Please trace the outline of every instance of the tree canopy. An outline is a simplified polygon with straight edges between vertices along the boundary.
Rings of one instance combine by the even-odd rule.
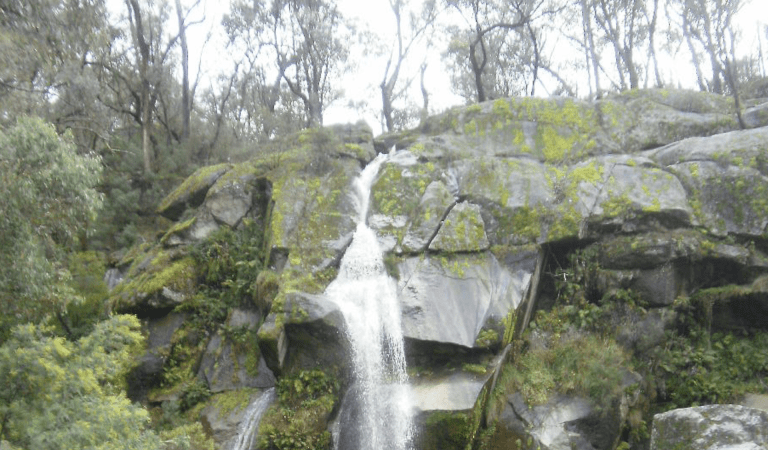
[[[138,320],[132,316],[115,316],[98,324],[92,333],[75,342],[53,335],[48,328],[30,324],[14,327],[10,337],[0,348],[0,439],[20,448],[49,450],[68,449],[160,449],[160,439],[147,429],[149,418],[147,411],[138,405],[131,404],[124,394],[122,378],[131,365],[142,342]]]
[[[8,325],[41,320],[51,315],[60,314],[69,302],[77,299],[69,284],[69,274],[64,265],[66,248],[75,244],[85,236],[87,224],[94,220],[102,201],[96,188],[102,169],[99,157],[77,154],[69,136],[59,137],[53,127],[38,119],[21,118],[16,125],[7,130],[0,130],[0,177],[6,193],[0,197],[0,271],[0,307],[2,311],[2,328],[6,333]]]

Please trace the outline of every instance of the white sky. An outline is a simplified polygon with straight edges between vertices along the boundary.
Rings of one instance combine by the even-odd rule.
[[[381,130],[377,112],[381,108],[380,92],[378,86],[383,77],[385,61],[363,60],[364,55],[356,55],[360,60],[356,68],[337,85],[344,88],[345,97],[327,108],[324,114],[324,124],[356,121],[363,118],[378,135]],[[229,0],[203,0],[197,12],[192,15],[191,20],[202,16],[204,7],[206,20],[204,24],[196,25],[187,32],[190,45],[190,69],[195,72],[201,53],[203,60],[203,72],[210,78],[233,68],[227,55],[222,52],[225,41],[220,19],[229,9]],[[442,64],[440,55],[444,49],[444,45],[438,43],[426,54],[422,51],[409,57],[410,70],[406,70],[403,75],[416,77],[411,88],[411,101],[419,106],[422,100],[419,88],[418,68],[425,58],[428,64],[425,83],[430,93],[430,113],[439,112],[464,101],[451,92],[449,76]],[[336,0],[344,17],[355,19],[359,25],[365,25],[382,37],[382,44],[390,45],[393,38],[394,18],[387,0]],[[768,23],[768,0],[748,0],[737,18],[737,25],[744,31],[737,53],[744,54],[757,50],[757,25]],[[660,64],[666,68],[664,77],[682,81],[684,87],[694,88],[694,76],[692,67],[686,66],[681,70],[673,61]],[[362,114],[345,106],[351,100],[358,102],[365,99],[369,109]],[[108,0],[112,9],[124,15],[125,7],[122,0]],[[206,34],[210,31],[214,32],[214,38],[201,50]],[[687,49],[681,49],[680,59],[689,60]],[[680,76],[683,71],[690,73],[690,79],[686,81]],[[763,52],[768,54],[768,42],[763,38]],[[546,95],[546,91],[537,86],[537,95]],[[588,91],[585,85],[579,93],[584,96]],[[202,80],[200,88],[206,88],[208,84]],[[182,0],[182,4],[189,4],[194,0]],[[563,43],[557,42],[559,48]]]

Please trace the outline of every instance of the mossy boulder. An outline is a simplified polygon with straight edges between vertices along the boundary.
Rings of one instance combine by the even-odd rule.
[[[216,181],[232,167],[230,164],[218,164],[220,165],[209,166],[198,169],[177,188],[168,195],[163,200],[157,208],[157,212],[167,218],[174,221],[178,220],[187,208],[197,208],[204,200],[208,190]]]
[[[429,245],[429,249],[433,251],[454,253],[459,252],[478,252],[488,249],[489,243],[485,230],[485,226],[481,214],[481,209],[479,205],[474,205],[467,202],[462,202],[457,204],[451,209],[434,238]]]
[[[260,314],[256,311],[237,308],[231,311],[226,323],[209,340],[198,371],[198,378],[206,381],[209,390],[213,393],[244,388],[268,388],[274,386],[275,382],[274,376],[267,366],[259,350],[256,333],[260,322]]]
[[[167,311],[181,304],[196,291],[197,283],[197,270],[195,260],[180,249],[165,250],[160,244],[152,246],[145,246],[143,251],[139,248],[135,254],[130,254],[124,259],[131,263],[127,270],[124,278],[110,293],[110,304],[115,311],[135,313],[141,316],[152,315],[154,311]]]
[[[283,294],[273,303],[271,311],[258,332],[259,346],[271,370],[277,374],[303,369],[311,369],[316,367],[347,366],[347,343],[344,331],[344,317],[337,305],[320,295],[315,295],[298,292]]]
[[[258,168],[247,162],[235,166],[219,178],[209,190],[205,199],[204,205],[218,222],[227,225],[231,228],[235,228],[251,209],[253,205],[254,192],[256,185],[255,181],[259,172]],[[271,196],[269,192],[267,187],[267,195]]]
[[[434,181],[428,185],[416,209],[413,214],[402,242],[402,250],[408,253],[423,252],[438,232],[441,222],[445,217],[448,212],[455,203],[455,199],[446,186],[442,181]]]
[[[127,377],[128,385],[128,393],[132,399],[143,399],[152,387],[158,386],[162,381],[162,375],[165,362],[170,354],[173,336],[190,316],[184,313],[172,313],[162,317],[146,319],[142,324],[142,331],[147,337],[147,350],[140,358],[136,367],[131,370]]]
[[[768,412],[737,405],[711,405],[674,410],[654,416],[650,450],[674,449],[679,450],[711,450],[728,448],[739,449],[758,449],[768,447]]]
[[[264,410],[277,400],[274,388],[264,390],[249,388],[241,389],[223,392],[213,395],[206,403],[200,413],[201,421],[219,448],[233,448],[237,443],[238,434],[245,423],[251,405],[265,406]]]
[[[273,206],[270,226],[271,238],[270,248],[284,249],[288,256],[286,268],[308,271],[321,270],[331,265],[338,260],[340,253],[346,246],[354,230],[356,209],[349,194],[352,180],[359,172],[359,165],[355,162],[343,160],[333,162],[330,172],[319,175],[304,173],[285,173],[281,175],[268,175],[273,181]]]

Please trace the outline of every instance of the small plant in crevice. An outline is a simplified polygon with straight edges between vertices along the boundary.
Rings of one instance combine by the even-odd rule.
[[[210,398],[212,394],[205,382],[197,380],[187,385],[181,393],[179,406],[180,406],[181,411],[187,411],[198,404],[204,402]]]
[[[506,392],[520,391],[529,405],[543,404],[555,393],[589,397],[598,408],[609,408],[625,391],[622,383],[625,373],[632,368],[631,358],[627,351],[612,339],[585,333],[572,332],[567,334],[550,333],[538,344],[522,354],[506,372],[503,381],[507,383]]]
[[[320,370],[303,371],[281,378],[277,383],[278,402],[269,409],[262,419],[259,431],[257,448],[265,450],[291,450],[330,449],[331,437],[327,429],[327,419],[337,404],[340,385],[337,378]]]
[[[568,256],[568,264],[564,267],[558,267],[553,275],[555,287],[557,293],[556,304],[563,304],[581,306],[599,297],[599,292],[597,288],[597,277],[599,270],[599,266],[597,262],[596,248],[589,248],[572,252]]]
[[[204,241],[193,247],[192,255],[201,268],[201,281],[211,288],[219,292],[225,303],[231,306],[236,306],[252,304],[263,310],[267,305],[260,304],[260,299],[257,290],[257,283],[258,277],[265,264],[266,257],[264,247],[264,228],[252,220],[244,219],[239,230],[234,230],[223,226]]]

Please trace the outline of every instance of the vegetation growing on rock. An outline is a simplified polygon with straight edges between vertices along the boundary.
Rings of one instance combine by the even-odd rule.
[[[260,425],[257,448],[264,450],[288,450],[331,449],[331,437],[327,427],[330,414],[337,405],[340,386],[338,380],[332,375],[319,370],[301,371],[293,375],[282,378],[277,385],[279,401],[267,412]]]

